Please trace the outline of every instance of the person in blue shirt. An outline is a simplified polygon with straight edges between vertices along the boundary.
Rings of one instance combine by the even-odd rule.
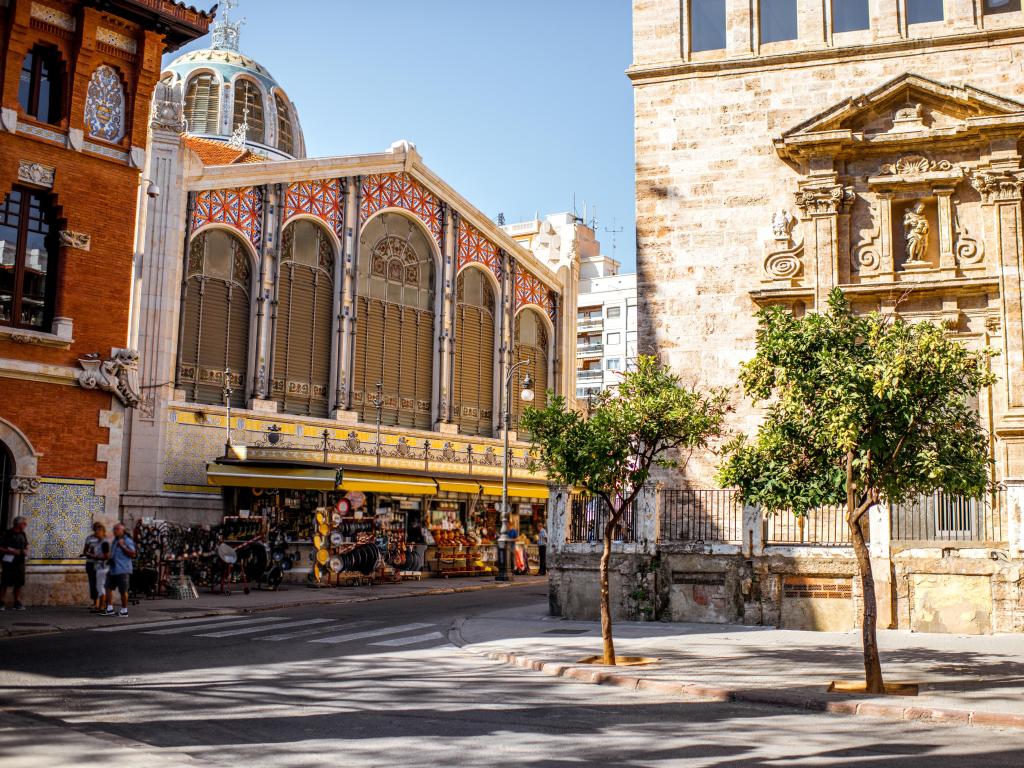
[[[114,614],[112,599],[112,594],[115,588],[119,591],[122,606],[118,614],[123,617],[128,615],[128,597],[130,577],[133,571],[133,560],[136,555],[136,545],[126,531],[125,527],[122,523],[118,523],[113,528],[114,540],[111,547],[109,559],[109,570],[106,580],[105,588],[106,592],[106,606],[105,615],[110,616]]]

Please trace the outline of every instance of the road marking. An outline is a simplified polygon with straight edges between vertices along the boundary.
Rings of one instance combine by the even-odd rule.
[[[286,621],[263,626],[235,628],[221,631],[204,633],[195,635],[196,637],[213,638],[222,638],[256,633],[274,629],[279,629],[302,626],[307,626],[326,623],[332,620],[319,617],[318,619],[312,619],[293,621]]]
[[[179,619],[131,623],[119,623],[115,626],[110,626],[95,628],[91,631],[104,632],[111,632],[124,631],[157,627],[165,627],[190,623],[198,624],[216,622],[235,621],[246,617],[234,614],[219,616],[195,617]]]
[[[429,633],[377,642],[369,644],[375,646],[381,646],[396,647],[410,645],[443,638],[443,634],[435,631]]]
[[[433,626],[432,624],[415,623],[411,624],[389,627],[385,627],[380,629],[354,633],[349,633],[308,641],[314,643],[335,644],[355,640],[376,637],[416,630],[429,628]]]
[[[307,629],[264,637],[259,638],[260,641],[268,641],[275,642],[311,636],[335,631],[339,629],[352,629],[358,627],[366,626],[374,623],[373,621],[365,620],[349,622],[340,621],[330,624],[332,625]]]
[[[230,621],[212,622],[201,620],[195,622],[187,626],[165,629],[148,631],[143,634],[160,635],[167,635],[188,633],[198,629],[203,630],[228,626],[240,626],[279,621],[285,617],[279,616],[272,617],[250,618],[239,618],[235,617]]]

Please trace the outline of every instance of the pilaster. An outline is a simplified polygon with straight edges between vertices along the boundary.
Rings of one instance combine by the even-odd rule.
[[[443,237],[442,270],[440,306],[441,322],[438,332],[439,352],[438,381],[438,424],[450,424],[453,420],[453,387],[454,353],[457,334],[462,330],[455,327],[456,279],[455,270],[457,241],[456,234],[458,227],[458,214],[446,204],[442,204],[444,220]]]
[[[250,391],[254,409],[266,410],[266,402],[258,405],[254,401],[267,401],[270,397],[269,382],[273,375],[273,357],[277,330],[276,319],[278,301],[277,290],[277,275],[280,264],[280,252],[282,208],[284,189],[282,183],[264,186],[263,227],[262,247],[259,256],[259,274],[255,296],[255,339],[249,369]]]
[[[839,184],[836,172],[814,174],[801,184],[795,198],[807,227],[805,231],[805,258],[814,271],[813,282],[815,289],[815,306],[819,311],[826,305],[828,293],[840,281],[839,254],[843,252],[840,240],[840,232],[848,230],[846,226],[840,226],[840,218],[845,223],[856,195],[852,187]]]
[[[569,519],[569,507],[571,492],[569,486],[559,485],[549,485],[549,497],[547,513],[547,527],[549,540],[548,547],[552,554],[560,553],[564,549],[568,537]]]
[[[726,34],[727,56],[732,57],[748,57],[754,50],[754,45],[752,37],[753,24],[752,7],[750,0],[726,0]]]
[[[875,589],[877,608],[876,626],[880,629],[887,629],[895,627],[897,622],[894,588],[895,583],[893,565],[891,557],[891,527],[890,510],[887,504],[877,504],[868,509],[870,538],[868,544]]]
[[[1020,560],[1024,555],[1024,479],[1016,478],[1003,480],[1006,489],[1005,496],[1005,501],[1007,508],[1007,525],[1009,552],[1009,557],[1013,560]]]

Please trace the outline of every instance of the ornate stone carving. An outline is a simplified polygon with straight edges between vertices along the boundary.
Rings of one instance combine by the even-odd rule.
[[[136,407],[141,400],[138,376],[138,352],[130,349],[114,349],[112,357],[103,361],[96,352],[78,360],[83,370],[78,372],[78,384],[86,389],[96,389],[111,392],[127,407]]]
[[[924,121],[924,113],[923,106],[919,103],[911,103],[894,111],[892,132],[905,132],[923,130],[926,128]]]
[[[797,222],[796,218],[787,210],[779,210],[772,217],[773,240],[765,244],[767,251],[763,264],[763,270],[768,281],[783,280],[791,280],[799,276],[802,270],[803,242],[795,242],[792,236],[793,229]]]
[[[88,233],[83,233],[70,230],[61,230],[59,233],[59,242],[60,246],[72,248],[84,251],[89,251],[91,247],[91,237]]]
[[[906,257],[905,266],[922,266],[927,265],[926,257],[928,246],[928,239],[930,232],[930,225],[924,212],[925,207],[923,202],[918,202],[906,211],[903,222],[906,244]]]
[[[55,168],[27,161],[19,161],[18,172],[18,177],[19,181],[37,186],[52,188],[54,183],[55,172]]]
[[[882,267],[882,257],[883,241],[880,214],[876,208],[873,212],[874,227],[854,250],[854,265],[860,273],[870,273],[877,272]]]
[[[981,263],[984,257],[984,244],[973,237],[966,226],[962,225],[958,215],[954,212],[953,222],[955,237],[954,252],[959,266],[972,266]],[[959,200],[954,200],[954,205],[959,206]]]
[[[829,182],[830,183],[809,185],[799,190],[796,194],[796,202],[805,216],[833,215],[846,212],[857,197],[853,187]]]
[[[10,490],[16,494],[35,494],[39,489],[41,484],[38,477],[24,476],[13,476],[10,481]]]
[[[772,216],[772,225],[773,233],[775,238],[788,240],[795,224],[796,220],[788,210],[781,209]]]
[[[934,172],[952,172],[957,168],[948,160],[931,160],[921,155],[913,154],[900,157],[896,162],[889,164],[883,164],[880,169],[880,175],[911,176]]]
[[[185,132],[186,127],[183,108],[183,98],[180,84],[172,84],[161,81],[156,87],[152,104],[150,119],[151,128],[155,130],[165,130],[177,133]]]
[[[971,176],[971,184],[981,195],[984,203],[1012,202],[1021,200],[1022,181],[1017,172],[1005,171],[978,171]]]
[[[986,330],[991,334],[999,333],[1000,327],[1000,319],[998,315],[990,315],[986,317],[984,322]]]

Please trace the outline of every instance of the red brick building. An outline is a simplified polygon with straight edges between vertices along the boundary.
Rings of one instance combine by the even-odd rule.
[[[138,196],[159,193],[140,173],[145,161],[152,93],[160,73],[162,54],[207,33],[212,15],[168,0],[0,0],[0,297],[0,526],[6,528],[17,513],[28,517],[31,555],[27,597],[30,603],[72,601],[86,597],[68,585],[85,579],[78,555],[94,520],[112,523],[118,515],[125,409],[138,405],[137,358],[130,341]]]

